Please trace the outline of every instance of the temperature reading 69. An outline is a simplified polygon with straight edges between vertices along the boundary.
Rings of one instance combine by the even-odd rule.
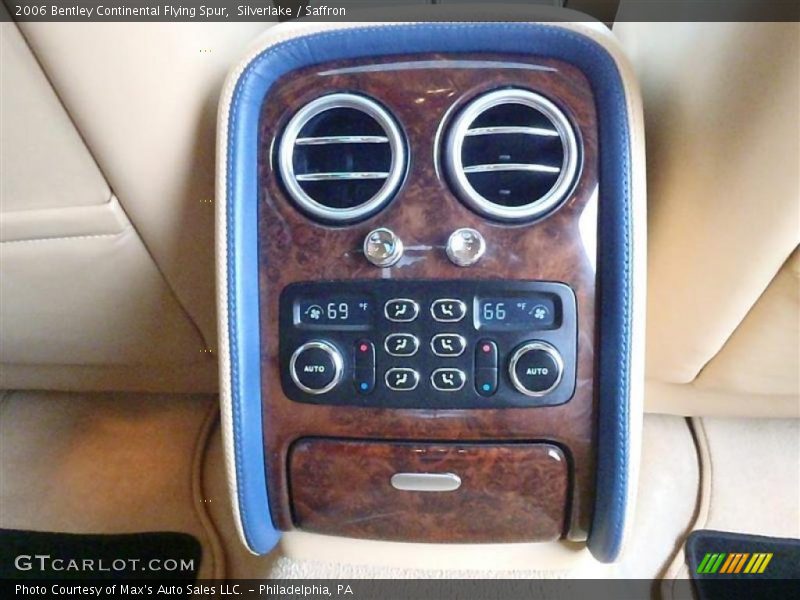
[[[348,304],[343,302],[338,304],[333,302],[327,304],[327,315],[328,319],[332,321],[339,320],[347,320],[349,315],[349,309]]]
[[[295,321],[297,325],[315,328],[324,328],[347,329],[351,328],[360,329],[368,326],[372,318],[372,299],[355,295],[343,294],[322,300],[317,298],[306,298],[298,300],[295,310]]]

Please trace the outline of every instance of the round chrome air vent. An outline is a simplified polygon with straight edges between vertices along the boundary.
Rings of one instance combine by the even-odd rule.
[[[346,93],[337,93],[318,98],[301,108],[288,123],[278,145],[278,168],[284,185],[298,207],[309,215],[324,221],[342,223],[360,220],[374,213],[390,200],[402,181],[407,163],[404,139],[398,126],[388,111],[371,99],[358,95]]]
[[[443,161],[457,196],[475,211],[491,218],[508,221],[532,220],[554,209],[566,199],[576,179],[580,160],[577,136],[570,122],[557,106],[539,94],[521,89],[502,89],[485,94],[468,104],[456,117],[449,130],[444,148]]]

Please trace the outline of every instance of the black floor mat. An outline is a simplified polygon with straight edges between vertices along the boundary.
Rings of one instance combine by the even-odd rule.
[[[686,555],[696,596],[701,600],[733,599],[752,600],[769,594],[776,598],[789,597],[797,592],[800,575],[800,539],[776,538],[706,530],[692,532],[686,543]]]
[[[195,581],[201,563],[202,547],[197,539],[187,534],[164,532],[106,535],[58,533],[0,529],[0,579],[23,579],[27,580],[56,579],[134,579]]]

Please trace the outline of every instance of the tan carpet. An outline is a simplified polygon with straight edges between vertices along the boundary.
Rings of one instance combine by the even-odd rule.
[[[78,533],[121,533],[151,531],[172,531],[189,533],[198,538],[204,547],[199,577],[212,577],[224,574],[224,558],[201,505],[196,502],[193,489],[201,487],[195,458],[216,412],[216,398],[211,396],[186,396],[119,394],[72,394],[33,392],[6,392],[0,400],[0,527]]]
[[[224,540],[230,577],[270,578],[465,578],[620,577],[649,578],[659,576],[670,562],[694,518],[698,489],[698,464],[693,440],[686,419],[679,417],[647,414],[644,427],[642,468],[635,533],[624,561],[614,566],[601,566],[584,552],[577,552],[562,545],[522,544],[445,547],[439,545],[405,544],[336,538],[302,533],[285,534],[282,546],[268,557],[256,557],[249,554],[238,541],[233,525],[227,493],[219,431],[215,431],[210,442],[205,472],[205,493],[215,522]]]
[[[696,518],[699,483],[697,452],[686,421],[679,417],[648,415],[645,420],[642,468],[634,537],[623,562],[607,568],[562,544],[557,558],[546,556],[552,547],[525,545],[454,547],[333,539],[307,534],[289,534],[280,548],[267,557],[253,557],[240,544],[233,524],[216,413],[216,398],[209,396],[11,392],[0,396],[0,527],[87,533],[120,533],[142,531],[178,531],[193,534],[203,543],[205,559],[199,576],[260,577],[531,577],[656,577],[669,564]],[[703,526],[774,535],[800,536],[800,424],[796,421],[756,421],[704,419],[703,426],[713,465]]]

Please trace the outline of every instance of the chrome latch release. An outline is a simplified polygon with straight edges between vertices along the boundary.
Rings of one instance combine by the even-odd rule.
[[[457,490],[461,485],[461,479],[458,475],[451,473],[395,473],[391,479],[391,484],[395,489],[403,491],[432,492],[448,492]]]

